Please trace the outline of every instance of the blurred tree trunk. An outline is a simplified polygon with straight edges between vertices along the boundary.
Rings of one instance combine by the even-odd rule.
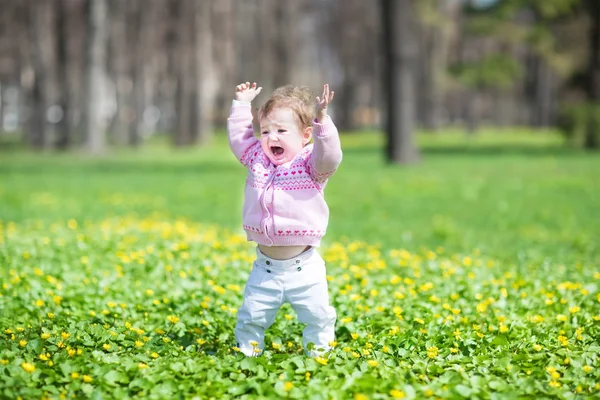
[[[415,10],[415,0],[382,0],[382,22],[384,35],[386,59],[386,69],[383,88],[387,88],[386,98],[387,102],[387,156],[389,161],[395,163],[412,163],[419,160],[418,152],[415,146],[413,134],[415,115],[416,91],[415,85],[417,73],[416,68],[418,61],[418,41]]]
[[[427,130],[437,130],[442,122],[444,105],[444,75],[447,68],[448,56],[454,21],[452,17],[456,15],[459,4],[441,0],[419,1],[420,20],[423,20],[421,38],[422,42],[420,56],[420,87],[418,91],[419,103],[419,120]]]
[[[262,15],[271,20],[275,17],[275,13],[273,4],[273,0],[256,0],[253,5],[251,1],[242,2],[241,10],[237,15],[236,21],[238,25],[238,39],[240,42],[240,50],[241,58],[238,58],[237,62],[242,64],[238,69],[240,81],[253,81],[262,78],[258,83],[263,89],[263,93],[267,94],[271,93],[276,86],[280,84],[275,78],[276,70],[279,68],[274,41],[278,31],[278,26],[274,23],[265,24],[259,23],[254,27],[246,22],[250,15]],[[256,57],[256,54],[261,54],[257,63],[251,63],[248,66],[244,65],[248,60]],[[279,79],[287,79],[286,77],[280,78]],[[251,38],[256,37],[256,41]]]
[[[220,40],[213,41],[217,65],[221,66],[218,69],[220,87],[216,95],[215,101],[216,115],[220,125],[226,121],[232,98],[232,89],[240,82],[236,82],[236,39],[235,30],[236,6],[233,0],[221,0],[214,3],[214,15],[213,35]]]
[[[272,6],[273,12],[273,18],[270,20],[275,22],[278,26],[271,36],[274,48],[274,59],[269,60],[277,65],[274,71],[274,85],[276,87],[290,83],[290,78],[292,75],[292,70],[294,63],[294,55],[297,48],[296,37],[296,22],[299,0],[289,1],[275,0]]]
[[[361,57],[365,55],[361,44],[361,40],[365,33],[361,26],[364,16],[361,12],[361,0],[348,0],[343,3],[336,3],[336,22],[329,27],[328,32],[336,38],[333,42],[334,48],[337,48],[343,73],[342,83],[339,92],[344,94],[336,99],[337,123],[340,130],[349,131],[356,129],[353,112],[357,102],[356,98],[358,95],[357,87],[361,78],[360,73],[360,69]]]
[[[132,62],[130,64],[130,75],[132,79],[132,91],[131,96],[132,102],[130,123],[128,133],[128,144],[133,147],[139,147],[142,141],[143,127],[143,115],[148,102],[148,97],[146,91],[146,87],[152,65],[152,46],[154,30],[152,25],[153,21],[154,1],[145,0],[141,2],[138,0],[129,0],[130,27],[129,36]]]
[[[212,23],[214,15],[212,3],[204,1],[196,4],[196,19],[197,29],[195,30],[196,54],[195,60],[196,64],[196,69],[199,77],[198,82],[196,87],[198,92],[198,104],[197,108],[198,116],[198,128],[195,135],[195,141],[201,145],[207,143],[211,140],[213,127],[212,118],[218,85],[216,80],[218,79],[214,62],[213,51]]]
[[[90,153],[95,154],[102,152],[105,147],[105,130],[101,116],[101,103],[103,92],[103,80],[105,75],[107,22],[107,7],[106,0],[88,0],[86,4],[87,35],[86,46],[86,56],[84,78],[84,89],[83,100],[84,104],[83,121],[83,129],[86,140],[87,148]]]
[[[18,74],[20,73],[18,63],[19,58],[17,53],[20,23],[17,17],[15,1],[11,1],[3,7],[3,11],[0,15],[0,132],[4,130],[7,102],[7,88],[16,83]]]
[[[178,62],[176,66],[177,70],[176,109],[176,123],[175,138],[174,142],[176,146],[186,146],[192,143],[191,131],[193,124],[191,120],[193,117],[192,113],[194,89],[197,81],[191,64],[192,60],[192,42],[190,30],[194,27],[193,22],[193,15],[190,11],[190,0],[179,0],[177,19],[177,44],[178,52],[177,56]]]
[[[209,59],[211,44],[209,19],[210,3],[191,0],[181,1],[181,10],[179,30],[179,49],[180,64],[178,69],[177,92],[177,131],[175,141],[176,146],[190,145],[197,142],[204,143],[209,139],[209,132],[206,120],[205,104],[203,104],[203,83],[204,75],[211,66],[212,58]]]
[[[164,10],[168,23],[165,31],[163,48],[166,54],[166,64],[164,70],[164,76],[162,80],[160,93],[163,107],[170,107],[167,115],[171,118],[167,127],[171,134],[171,142],[176,146],[178,142],[178,128],[179,112],[178,107],[179,83],[179,69],[182,65],[182,61],[179,56],[179,52],[181,37],[181,29],[179,29],[182,11],[182,3],[178,0],[170,0]]]
[[[587,4],[590,15],[591,23],[589,33],[589,57],[587,77],[587,95],[588,99],[592,104],[588,117],[587,132],[584,147],[591,149],[596,149],[600,147],[600,132],[596,131],[600,129],[599,117],[593,113],[600,109],[600,2],[596,0],[588,0]]]
[[[53,128],[47,117],[48,110],[54,104],[56,91],[54,86],[56,78],[56,61],[54,55],[54,42],[55,38],[54,31],[55,24],[53,24],[54,12],[53,4],[49,2],[40,2],[30,9],[32,13],[32,22],[30,26],[32,30],[32,58],[34,69],[34,77],[32,97],[33,103],[33,111],[30,122],[28,136],[30,146],[35,149],[43,149],[48,146]]]
[[[130,38],[128,34],[128,28],[131,24],[135,25],[135,21],[128,21],[128,17],[127,12],[128,4],[120,0],[112,0],[110,3],[111,27],[110,38],[110,44],[111,56],[109,56],[111,69],[110,73],[115,86],[115,90],[116,110],[111,123],[109,131],[116,145],[125,145],[128,141],[129,127],[131,123],[132,109],[132,81],[129,75],[132,49],[129,47],[137,45],[137,39]]]
[[[57,60],[57,84],[60,89],[58,95],[58,105],[62,110],[62,118],[56,125],[56,129],[57,135],[55,143],[55,147],[60,150],[64,150],[70,147],[72,140],[71,109],[71,93],[72,91],[68,74],[70,68],[68,56],[68,44],[69,40],[67,20],[68,22],[68,11],[64,0],[57,0],[56,4],[57,6],[56,12],[55,27],[57,34],[56,46]]]
[[[554,85],[552,72],[543,59],[536,54],[530,54],[527,65],[526,90],[526,96],[530,106],[531,111],[530,118],[530,124],[535,127],[543,127],[550,126],[552,119],[552,109],[554,93],[553,89]]]

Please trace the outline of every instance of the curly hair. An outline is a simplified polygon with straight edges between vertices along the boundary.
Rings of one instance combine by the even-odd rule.
[[[258,113],[259,120],[266,116],[275,109],[281,107],[289,107],[294,111],[298,118],[302,129],[313,126],[313,120],[315,117],[315,106],[313,93],[308,87],[304,86],[300,87],[289,84],[281,87],[274,90],[271,96],[259,110]]]

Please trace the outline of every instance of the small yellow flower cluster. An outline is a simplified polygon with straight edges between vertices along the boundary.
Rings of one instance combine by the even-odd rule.
[[[329,360],[323,357],[317,357],[316,356],[315,361],[318,363],[322,365],[327,365],[328,361]]]
[[[427,348],[427,356],[432,359],[436,357],[438,354],[438,350],[439,350],[436,346],[432,346]]]

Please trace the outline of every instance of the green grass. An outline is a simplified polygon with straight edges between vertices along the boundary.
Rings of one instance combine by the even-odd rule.
[[[332,300],[338,312],[337,346],[328,361],[304,358],[301,348],[301,328],[288,306],[280,312],[276,324],[267,332],[266,353],[259,359],[245,359],[232,349],[234,320],[252,260],[252,248],[239,229],[245,172],[228,151],[222,132],[206,148],[173,150],[156,137],[141,151],[123,150],[96,159],[82,154],[32,154],[17,148],[0,153],[0,397],[38,398],[44,396],[169,398],[178,395],[202,398],[252,397],[337,398],[439,397],[444,398],[570,398],[600,394],[600,371],[600,241],[600,156],[565,148],[556,133],[509,129],[502,131],[487,130],[470,139],[457,132],[419,136],[423,162],[405,168],[385,164],[382,155],[383,138],[377,134],[356,134],[343,136],[344,162],[325,190],[332,217],[322,251],[327,263]]]
[[[557,136],[510,131],[485,133],[470,140],[457,133],[435,136],[420,136],[423,162],[418,165],[402,168],[386,165],[382,156],[382,136],[369,134],[346,136],[343,141],[345,157],[341,168],[328,185],[326,195],[331,211],[331,221],[326,241],[343,238],[364,239],[389,247],[426,248],[446,247],[451,251],[469,251],[476,248],[490,255],[512,259],[519,257],[549,257],[563,261],[597,261],[599,245],[595,238],[600,236],[600,193],[599,156],[563,149]],[[219,135],[211,147],[176,151],[159,144],[137,152],[126,151],[101,158],[92,158],[77,154],[66,157],[59,155],[4,154],[0,169],[2,205],[0,216],[3,220],[18,221],[37,218],[48,221],[73,218],[98,220],[108,216],[159,214],[165,218],[185,217],[195,221],[215,223],[231,229],[239,228],[245,172],[228,152],[223,135]]]

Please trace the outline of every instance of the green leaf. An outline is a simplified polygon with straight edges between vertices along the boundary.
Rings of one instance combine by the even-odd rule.
[[[509,343],[507,337],[504,335],[497,335],[490,343],[497,346],[506,345]]]
[[[469,398],[471,395],[472,391],[469,387],[459,384],[454,387],[455,392],[465,398]]]
[[[241,369],[246,370],[252,370],[256,367],[257,363],[257,362],[255,357],[246,357],[240,364]]]

